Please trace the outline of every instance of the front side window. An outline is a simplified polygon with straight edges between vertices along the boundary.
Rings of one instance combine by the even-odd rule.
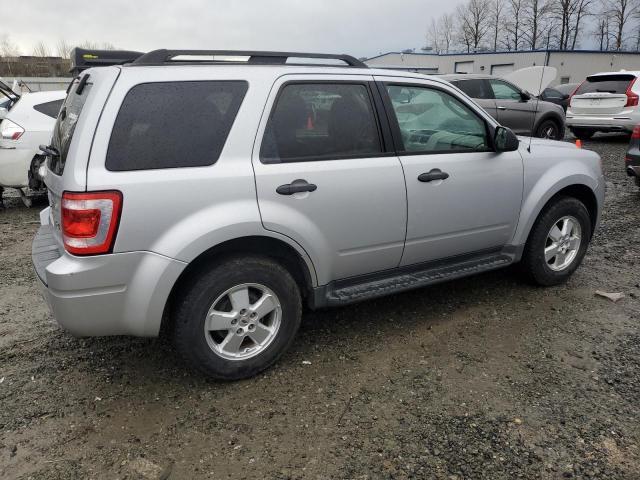
[[[456,98],[442,91],[430,88],[398,85],[387,85],[388,90],[400,129],[404,152],[486,151],[488,147],[488,142],[485,122],[468,107]]]
[[[297,83],[285,85],[279,94],[265,130],[259,158],[265,163],[291,162],[369,156],[379,155],[382,150],[375,114],[367,86],[362,84]]]
[[[489,80],[495,99],[502,100],[521,100],[521,94],[519,90],[505,82],[498,80],[491,79]]]
[[[493,99],[493,93],[489,90],[488,85],[486,81],[482,79],[471,79],[469,80],[463,80],[452,82],[452,83],[470,97],[476,99]]]
[[[204,166],[211,165],[218,160],[246,92],[248,83],[242,81],[181,81],[138,84],[128,92],[119,110],[110,139],[106,160],[106,168],[111,171],[123,171]]]

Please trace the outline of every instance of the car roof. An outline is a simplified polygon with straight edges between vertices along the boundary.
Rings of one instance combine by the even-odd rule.
[[[601,76],[627,75],[632,75],[638,77],[640,76],[640,71],[631,71],[619,70],[621,71],[601,72],[589,75],[588,76],[587,78]]]
[[[499,78],[494,76],[485,74],[467,74],[457,73],[455,74],[447,74],[439,75],[439,77],[448,81],[459,80],[484,79]]]

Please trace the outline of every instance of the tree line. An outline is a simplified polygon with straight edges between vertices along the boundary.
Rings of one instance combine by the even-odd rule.
[[[550,49],[573,50],[587,43],[602,51],[618,51],[623,50],[640,51],[640,0],[467,0],[465,4],[460,4],[454,12],[446,13],[430,22],[425,50],[431,50],[437,53]]]
[[[61,39],[54,45],[50,45],[42,41],[37,42],[33,47],[31,51],[26,52],[26,55],[38,57],[50,57],[54,56],[69,60],[72,49],[77,45],[70,45],[65,39]],[[0,36],[0,57],[17,57],[25,54],[19,46],[13,42],[9,36],[5,34]],[[85,41],[76,46],[86,49],[114,50],[117,48],[109,42],[102,42]]]

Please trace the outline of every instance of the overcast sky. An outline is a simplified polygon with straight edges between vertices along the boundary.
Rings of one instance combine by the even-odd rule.
[[[424,46],[427,27],[431,19],[447,11],[452,11],[461,0],[442,1],[434,0],[218,0],[86,0],[82,1],[62,0],[7,0],[10,14],[5,7],[0,34],[8,34],[11,40],[21,48],[23,54],[31,54],[35,44],[41,40],[50,45],[54,55],[56,42],[63,38],[73,45],[88,40],[96,42],[110,42],[119,48],[146,51],[158,48],[189,48],[279,50],[336,53],[347,53],[357,56],[371,56],[384,52]]]

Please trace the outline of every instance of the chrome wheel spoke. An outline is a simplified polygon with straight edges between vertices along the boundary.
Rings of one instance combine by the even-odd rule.
[[[232,320],[234,320],[236,316],[233,312],[222,312],[214,310],[210,310],[207,316],[205,324],[205,329],[210,331],[229,330],[232,326]]]
[[[561,232],[563,236],[569,235],[570,232],[573,226],[573,223],[567,218],[565,218],[564,220],[563,218]]]
[[[244,336],[238,335],[233,331],[229,331],[225,338],[219,346],[221,350],[229,354],[237,354],[244,339]]]
[[[581,238],[577,236],[574,236],[570,238],[569,243],[569,249],[573,250],[577,250],[579,247],[581,242]]]
[[[259,345],[265,342],[269,337],[272,333],[272,330],[259,322],[255,324],[255,330],[249,331],[247,335],[257,344]]]
[[[237,312],[248,309],[250,306],[249,295],[249,291],[248,287],[243,287],[231,292],[228,294],[234,311]]]
[[[552,242],[557,242],[561,240],[562,236],[562,232],[558,227],[556,223],[552,228],[549,234],[549,237],[554,241]]]
[[[558,250],[558,244],[554,243],[548,247],[545,248],[545,259],[547,263],[551,261],[553,258],[557,256]]]
[[[265,293],[256,303],[251,306],[250,310],[255,313],[257,316],[256,320],[262,319],[270,313],[276,308],[276,303],[272,295]]]

